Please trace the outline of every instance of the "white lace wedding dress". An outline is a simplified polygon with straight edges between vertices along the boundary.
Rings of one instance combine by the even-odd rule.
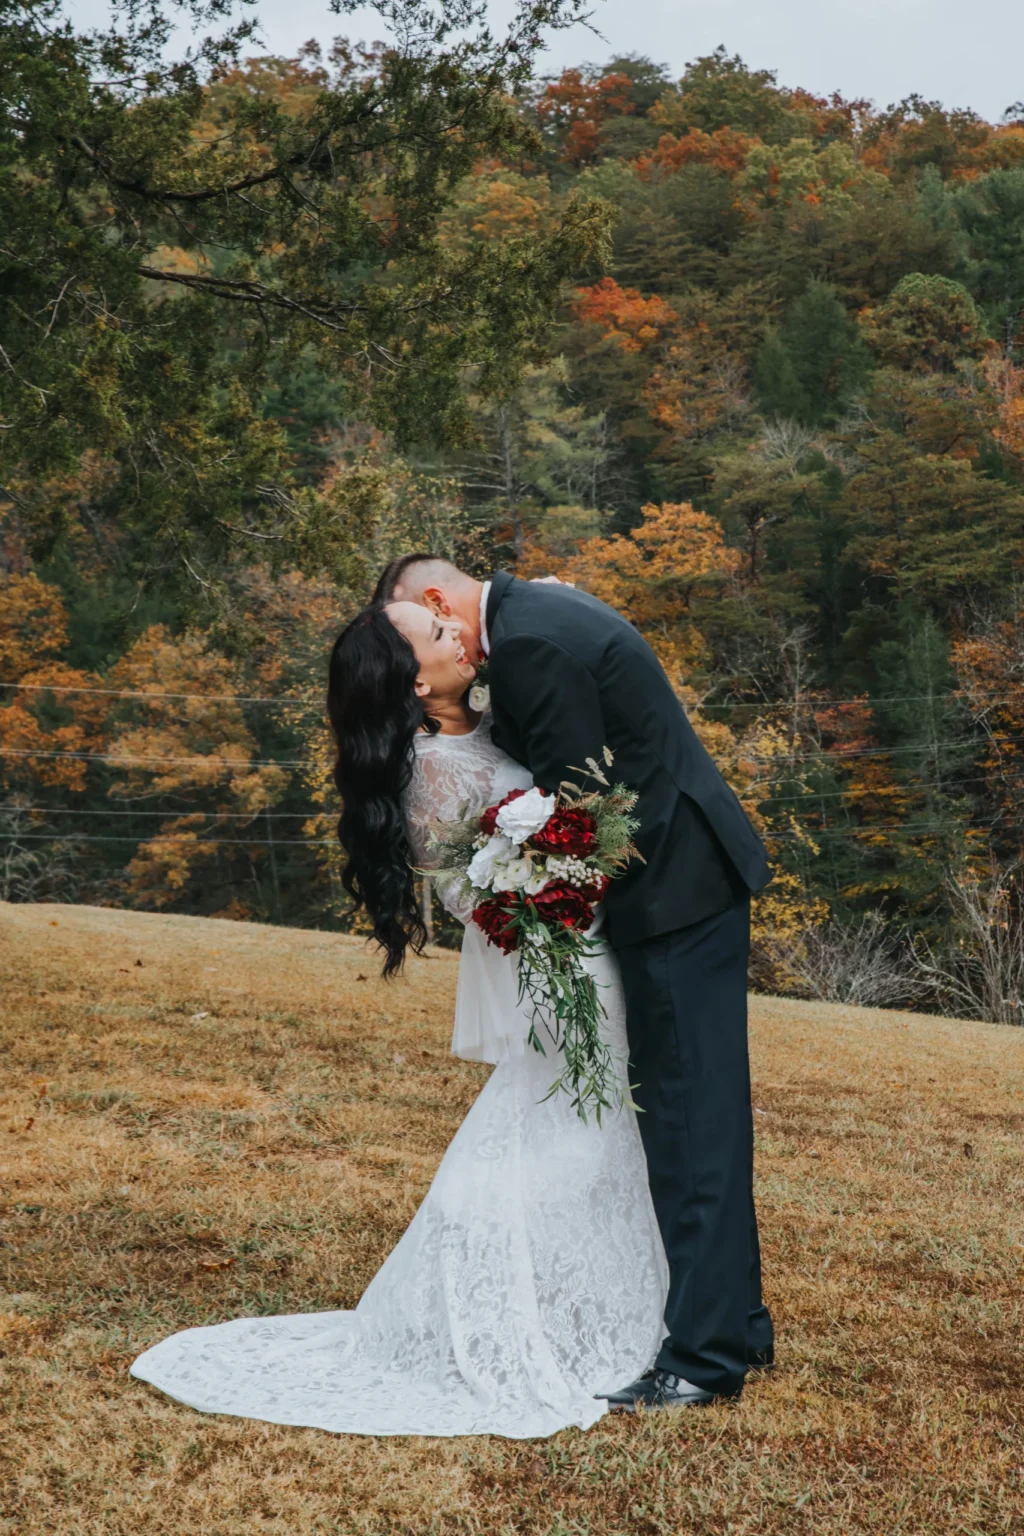
[[[607,1410],[600,1395],[628,1383],[651,1364],[662,1339],[667,1270],[634,1112],[627,1108],[606,1115],[602,1127],[581,1122],[564,1094],[541,1102],[556,1074],[556,1062],[527,1045],[528,1018],[516,1001],[515,958],[501,955],[472,924],[465,931],[457,995],[453,1052],[496,1067],[458,1131],[414,1220],[353,1311],[247,1318],[178,1333],[145,1352],[131,1372],[194,1409],[339,1432],[368,1434],[547,1436],[569,1425],[589,1427]],[[407,811],[414,840],[424,850],[427,824],[476,812],[530,781],[528,773],[492,745],[487,717],[470,736],[420,737]],[[626,1050],[623,1001],[614,958],[606,951],[593,961],[602,990],[608,1040],[625,1082]]]

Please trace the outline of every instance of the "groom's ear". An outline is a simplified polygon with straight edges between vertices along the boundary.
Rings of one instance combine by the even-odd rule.
[[[440,587],[430,586],[423,589],[422,600],[424,605],[438,617],[447,618],[453,617],[453,610],[446,594]]]

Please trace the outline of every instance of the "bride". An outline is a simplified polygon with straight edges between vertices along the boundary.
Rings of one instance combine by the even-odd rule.
[[[662,1338],[667,1269],[634,1111],[627,1106],[584,1124],[563,1093],[545,1101],[557,1065],[528,1046],[529,1016],[517,1002],[516,956],[501,954],[472,923],[464,928],[452,1053],[495,1068],[461,1126],[409,1228],[352,1312],[245,1318],[179,1333],[143,1353],[132,1374],[195,1409],[347,1433],[543,1437],[570,1425],[588,1428],[608,1410],[603,1395],[638,1377],[654,1360]],[[330,666],[329,711],[339,746],[335,778],[345,804],[338,831],[347,854],[346,886],[367,909],[390,977],[425,936],[415,897],[413,865],[429,862],[429,827],[474,813],[532,782],[527,771],[492,744],[488,714],[474,715],[466,697],[476,672],[461,644],[460,626],[410,602],[361,612],[336,641]],[[627,1080],[624,1004],[614,956],[604,948],[591,960],[607,1016],[603,1027],[623,1086]],[[449,896],[455,915],[465,923],[470,909]]]

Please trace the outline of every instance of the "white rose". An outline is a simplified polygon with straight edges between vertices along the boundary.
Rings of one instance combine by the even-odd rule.
[[[475,854],[466,871],[467,877],[472,885],[480,889],[486,889],[492,886],[496,868],[505,864],[514,853],[513,843],[507,837],[496,834],[490,837],[485,845]]]
[[[556,802],[554,796],[544,795],[540,789],[534,787],[499,810],[497,817],[497,828],[516,844],[520,844],[543,828],[553,813]]]
[[[498,865],[493,876],[493,886],[496,891],[514,891],[527,886],[532,873],[532,863],[527,857],[512,858],[506,863]]]
[[[488,712],[490,708],[490,688],[483,684],[473,684],[469,691],[468,700],[470,709],[476,713],[483,714]]]

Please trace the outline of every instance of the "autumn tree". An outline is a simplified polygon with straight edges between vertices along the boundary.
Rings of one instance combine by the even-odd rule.
[[[385,7],[397,42],[368,60],[340,53],[296,83],[232,77],[254,23],[206,34],[185,60],[168,56],[174,5],[128,0],[126,28],[82,33],[65,17],[61,0],[1,0],[0,73],[5,81],[0,136],[0,224],[5,229],[0,296],[4,353],[0,359],[0,473],[9,497],[40,521],[37,488],[44,472],[75,467],[86,449],[104,454],[118,469],[106,503],[123,528],[135,526],[146,549],[139,564],[177,560],[200,584],[239,531],[258,533],[276,504],[260,490],[288,484],[287,443],[261,400],[271,358],[315,356],[327,375],[344,379],[347,408],[405,438],[445,440],[465,433],[463,382],[470,365],[483,392],[507,386],[540,345],[565,279],[584,270],[601,250],[606,217],[599,206],[570,200],[547,230],[456,250],[441,241],[440,221],[454,189],[482,158],[522,154],[538,142],[517,103],[546,30],[568,26],[578,14],[577,0],[518,5],[506,32],[493,35],[476,0],[435,8],[409,0]],[[229,7],[214,0],[190,11],[198,28],[215,28]]]
[[[67,664],[62,658],[68,639],[68,616],[60,592],[31,571],[25,575],[0,578],[0,777],[8,793],[20,793],[31,802],[33,787],[81,794],[87,784],[88,758],[103,745],[110,700],[103,696],[101,678]]]
[[[634,110],[629,76],[621,71],[594,72],[577,69],[566,69],[559,78],[546,86],[536,103],[536,111],[541,124],[558,143],[560,156],[577,169],[593,161],[600,152],[603,126],[611,116],[631,114]]]
[[[259,892],[259,868],[267,858],[267,844],[248,837],[261,815],[271,809],[287,787],[288,771],[259,761],[257,743],[234,696],[239,690],[235,669],[198,635],[175,637],[159,626],[143,634],[109,675],[109,686],[134,696],[119,703],[108,750],[113,776],[108,796],[123,806],[159,811],[150,835],[143,837],[126,870],[126,894],[132,905],[160,908],[178,904],[187,896],[213,912],[233,898],[239,862]]]

